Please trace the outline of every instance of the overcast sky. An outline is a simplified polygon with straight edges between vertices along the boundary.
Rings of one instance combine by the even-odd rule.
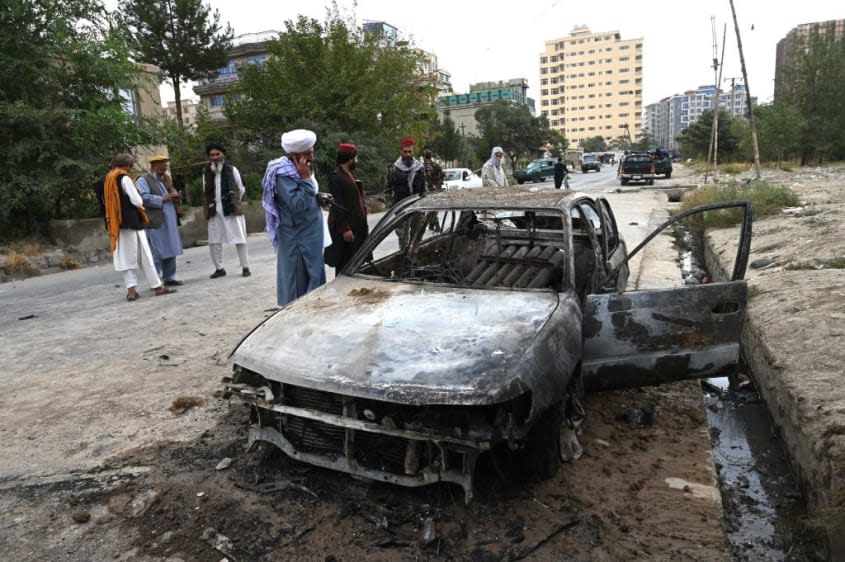
[[[459,93],[467,92],[471,83],[525,77],[529,84],[528,96],[539,100],[539,55],[544,49],[544,42],[567,36],[574,25],[585,25],[593,32],[618,31],[623,39],[643,38],[643,104],[648,105],[666,97],[713,82],[714,27],[720,57],[725,29],[727,29],[722,77],[724,86],[730,89],[730,78],[742,76],[736,38],[729,0],[662,2],[534,0],[523,0],[508,3],[434,0],[413,3],[393,0],[357,0],[337,0],[342,13],[354,14],[359,24],[365,21],[384,21],[396,27],[417,46],[436,54],[441,67],[451,73],[453,89]],[[751,94],[764,104],[772,99],[776,43],[796,26],[805,23],[845,18],[845,7],[829,0],[805,0],[788,4],[762,0],[734,0],[747,67]],[[259,0],[206,0],[233,28],[236,35],[268,30],[284,30],[284,21],[294,19],[300,14],[324,20],[328,3],[321,0],[302,2]],[[172,91],[162,88],[163,101],[173,100]]]

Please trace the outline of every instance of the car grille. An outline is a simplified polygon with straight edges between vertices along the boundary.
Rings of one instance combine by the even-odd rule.
[[[287,416],[287,422],[283,430],[283,434],[298,450],[316,453],[329,453],[335,455],[342,455],[344,449],[345,429],[321,422],[293,416]]]

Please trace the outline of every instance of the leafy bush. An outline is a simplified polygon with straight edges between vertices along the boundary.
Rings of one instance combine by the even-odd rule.
[[[753,219],[779,214],[783,208],[796,206],[799,202],[797,195],[790,188],[770,184],[766,182],[759,181],[743,186],[735,182],[727,184],[712,185],[688,192],[683,197],[681,209],[683,211],[696,206],[728,201],[743,200],[751,201],[753,209]],[[742,209],[737,208],[709,212],[699,219],[704,227],[718,227],[729,226],[740,223],[742,216]]]
[[[248,172],[242,174],[242,178],[245,188],[244,200],[249,201],[260,201],[262,196],[262,182],[263,176],[256,172]]]
[[[188,184],[188,189],[190,200],[194,206],[204,206],[205,195],[203,189],[203,176],[197,176]]]

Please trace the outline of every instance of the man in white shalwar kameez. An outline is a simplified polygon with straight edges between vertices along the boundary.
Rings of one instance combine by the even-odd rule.
[[[157,295],[170,294],[175,290],[164,287],[157,273],[145,230],[146,217],[141,196],[129,175],[135,160],[128,154],[117,154],[114,159],[112,170],[107,174],[104,183],[104,200],[107,225],[115,270],[123,272],[127,293],[127,300],[134,301],[139,297],[137,290],[138,281],[137,270],[141,268],[148,283]]]
[[[241,203],[245,190],[239,171],[225,160],[225,150],[221,143],[213,142],[205,146],[210,163],[205,167],[203,177],[203,186],[206,202],[206,217],[208,221],[208,241],[212,260],[216,270],[209,276],[213,279],[227,275],[223,261],[223,243],[235,244],[244,278],[250,276],[246,242],[247,234]]]

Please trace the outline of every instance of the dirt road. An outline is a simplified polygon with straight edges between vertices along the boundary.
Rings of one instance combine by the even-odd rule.
[[[700,389],[696,382],[589,397],[582,441],[586,454],[545,483],[502,482],[493,466],[483,465],[477,500],[465,507],[461,491],[444,485],[412,490],[354,480],[344,475],[302,465],[264,448],[244,451],[247,410],[217,398],[221,379],[229,374],[227,355],[240,338],[273,309],[274,258],[263,235],[250,240],[253,276],[208,280],[210,266],[206,248],[190,249],[178,262],[185,284],[176,295],[156,297],[146,290],[138,302],[125,302],[119,276],[108,265],[1,285],[0,386],[0,539],[6,558],[18,560],[361,560],[453,559],[458,560],[728,560]],[[652,191],[608,194],[631,246],[664,217],[665,196]],[[644,263],[653,266],[631,276],[642,281],[680,283],[670,237]]]

